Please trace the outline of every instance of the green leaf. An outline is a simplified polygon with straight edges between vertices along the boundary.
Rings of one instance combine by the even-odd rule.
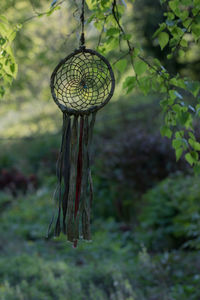
[[[183,152],[183,148],[179,148],[178,150],[177,148],[175,152],[176,156],[176,161],[178,161],[181,157]]]
[[[190,6],[192,2],[190,1],[192,0],[181,0],[181,2],[183,5]],[[194,5],[195,3],[195,1],[200,1],[198,0],[194,0]]]
[[[181,12],[180,15],[180,19],[183,21],[187,19],[189,15],[189,11],[187,10],[185,10]]]
[[[0,99],[4,96],[5,92],[5,88],[1,86],[0,87]]]
[[[190,121],[190,113],[186,111],[187,112],[181,111],[178,116],[178,118],[180,122],[181,125],[188,127],[188,121]]]
[[[183,79],[179,79],[174,77],[175,78],[170,79],[170,84],[171,84],[178,87],[185,89],[186,89],[186,85],[184,80]]]
[[[87,20],[87,23],[91,23],[96,17],[96,14],[92,14]]]
[[[185,158],[188,163],[192,166],[193,165],[195,161],[190,153],[186,153],[188,154],[185,154]]]
[[[197,151],[200,151],[200,143],[196,141],[195,140],[190,138],[188,141],[192,148]]]
[[[0,35],[4,37],[6,37],[9,29],[8,26],[3,23],[0,22]]]
[[[145,94],[143,95],[147,95],[149,92],[151,88],[151,81],[149,80],[149,76],[146,76],[139,79],[139,86],[140,90]]]
[[[139,60],[135,60],[134,65],[134,69],[136,74],[140,76],[141,75],[147,70],[147,65],[144,61],[137,59]]]
[[[162,32],[158,35],[158,39],[161,49],[163,50],[166,45],[167,45],[169,40],[169,36],[168,33],[164,32]]]
[[[191,23],[192,19],[191,18],[187,18],[183,23],[183,25],[185,28],[189,28],[188,27]]]
[[[167,57],[168,60],[173,58],[173,54],[168,54]]]
[[[186,140],[183,138],[181,138],[181,136],[179,132],[178,133],[178,137],[177,137],[172,141],[172,145],[175,150],[176,157],[176,161],[178,161],[182,155],[183,151],[187,149],[188,148],[188,144]]]
[[[174,13],[175,13],[178,17],[180,12],[179,8],[179,4],[180,6],[179,0],[171,0],[173,1],[169,1],[169,6]]]
[[[200,4],[199,4],[193,8],[192,11],[193,15],[196,16],[199,14]]]
[[[165,125],[161,127],[160,131],[162,136],[164,137],[165,136],[169,138],[171,138],[172,134],[172,130],[167,126]]]
[[[1,37],[0,40],[0,46],[2,46],[6,43],[6,39]]]
[[[185,82],[186,85],[188,89],[194,96],[195,97],[197,96],[200,90],[200,83],[198,81],[188,82],[189,81]]]
[[[136,77],[132,76],[128,76],[123,83],[123,89],[127,89],[127,94],[131,92],[135,86],[136,81]]]
[[[177,2],[175,1],[169,1],[169,6],[171,9],[171,10],[175,11],[177,8]]]
[[[160,61],[156,58],[154,58],[153,61],[157,67],[161,68],[161,66],[162,66]]]
[[[106,55],[104,54],[108,53],[113,50],[117,48],[119,43],[119,41],[117,37],[113,36],[109,36],[109,37],[103,45],[98,47],[98,52],[99,50],[102,54]]]
[[[166,13],[167,19],[170,20],[174,20],[175,19],[175,15],[171,12],[167,12],[169,13]],[[164,13],[164,15],[165,15],[165,14]]]
[[[176,149],[180,148],[182,145],[183,144],[182,139],[173,139],[172,144],[173,148]]]
[[[128,40],[129,41],[131,39],[132,35],[130,34],[124,34],[123,36],[123,40]]]
[[[122,74],[124,72],[127,66],[127,60],[126,59],[122,59],[120,60],[117,62],[116,62],[115,66],[119,72],[120,71]]]
[[[195,140],[195,137],[193,133],[191,132],[188,133],[191,139]]]
[[[192,151],[190,152],[192,157],[193,157],[195,163],[196,162],[197,162],[199,158],[199,156],[198,152],[194,151]]]
[[[111,36],[119,34],[119,32],[120,32],[118,28],[112,27],[113,28],[109,28],[106,33],[107,36]]]
[[[185,56],[185,52],[181,49],[179,49],[178,53],[180,58],[184,58]]]
[[[176,138],[178,139],[179,138],[183,138],[184,136],[184,131],[182,130],[178,131],[175,133]]]
[[[182,39],[180,43],[181,46],[183,47],[187,47],[188,46],[188,42],[184,39]]]
[[[169,90],[169,95],[172,100],[175,100],[176,98],[175,90]]]
[[[182,107],[178,104],[174,104],[173,107],[172,107],[174,112],[179,113],[181,112]]]
[[[1,15],[0,16],[0,22],[5,22],[3,23],[9,24],[7,18],[5,16]]]
[[[135,58],[137,57],[140,52],[140,49],[136,48],[135,47],[133,53],[132,57]]]
[[[163,24],[159,24],[159,27],[155,32],[152,37],[154,38],[158,36],[158,34],[162,32],[166,27],[166,23],[161,23]]]
[[[195,40],[197,41],[200,37],[200,22],[196,23],[193,23],[191,27],[192,32],[192,36],[193,35]]]
[[[199,175],[200,173],[200,166],[199,161],[198,164],[197,162],[193,168],[195,175]]]
[[[90,11],[93,11],[91,10],[95,9],[96,4],[97,5],[96,1],[90,0],[86,0],[87,5]]]
[[[196,164],[199,158],[199,156],[197,152],[196,151],[192,151],[188,153],[185,155],[185,158],[190,165]]]

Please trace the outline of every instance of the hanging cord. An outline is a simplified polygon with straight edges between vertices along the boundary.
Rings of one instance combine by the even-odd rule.
[[[85,48],[85,40],[84,27],[84,23],[85,21],[84,16],[85,4],[85,0],[82,0],[82,5],[80,18],[81,24],[81,31],[80,44],[80,48]]]

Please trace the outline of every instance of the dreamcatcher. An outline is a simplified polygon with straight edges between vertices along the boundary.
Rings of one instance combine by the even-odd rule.
[[[57,217],[55,225],[55,235],[58,236],[62,232],[67,235],[67,240],[73,243],[75,248],[80,237],[86,240],[91,240],[90,221],[90,214],[93,195],[92,181],[90,167],[90,158],[92,134],[95,121],[96,112],[106,104],[111,98],[114,92],[115,82],[113,71],[108,61],[96,51],[85,48],[84,27],[84,0],[82,0],[82,12],[80,18],[81,19],[82,31],[80,41],[80,48],[62,60],[56,67],[52,74],[50,84],[52,96],[55,102],[61,110],[63,114],[62,142],[57,165],[58,186],[56,192],[59,204]]]

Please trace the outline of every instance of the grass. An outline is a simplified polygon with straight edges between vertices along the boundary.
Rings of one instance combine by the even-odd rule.
[[[77,249],[72,248],[71,244],[67,243],[64,236],[50,240],[45,239],[46,230],[53,210],[51,198],[52,191],[49,185],[43,185],[37,192],[24,196],[20,195],[15,199],[3,196],[8,200],[8,205],[3,208],[1,212],[0,245],[1,252],[0,267],[0,300],[20,299],[27,300],[56,300],[100,299],[159,300],[180,300],[198,300],[200,296],[200,277],[197,266],[200,266],[200,259],[197,252],[185,252],[179,251],[151,254],[141,245],[137,241],[133,231],[121,231],[121,224],[115,222],[111,219],[98,219],[93,222],[93,243],[80,242]]]

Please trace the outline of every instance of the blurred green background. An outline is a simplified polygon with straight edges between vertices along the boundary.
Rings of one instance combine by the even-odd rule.
[[[151,93],[146,97],[135,90],[127,96],[122,89],[122,82],[127,74],[121,75],[115,70],[117,85],[115,95],[110,102],[97,116],[93,146],[94,157],[92,170],[94,183],[94,201],[92,219],[92,243],[80,242],[77,249],[73,249],[64,236],[50,240],[45,239],[49,223],[55,208],[52,197],[56,184],[55,170],[61,137],[61,113],[51,99],[49,84],[50,75],[57,62],[78,46],[79,27],[77,8],[73,1],[67,1],[62,4],[62,8],[48,17],[36,18],[25,24],[22,30],[18,32],[14,46],[14,51],[19,67],[18,76],[11,89],[0,103],[0,221],[0,300],[99,300],[103,299],[124,300],[200,300],[200,192],[199,177],[194,175],[186,162],[181,160],[177,163],[170,142],[160,136],[159,129],[163,119],[159,105],[160,95]],[[166,64],[165,52],[161,52],[159,46],[152,43],[151,37],[164,16],[159,1],[140,0],[135,2],[134,7],[129,3],[124,23],[135,38],[135,43],[140,42],[145,52],[160,59]],[[37,13],[49,10],[50,1],[1,0],[0,11],[14,24],[22,22]],[[176,57],[170,61],[169,69],[199,80],[200,53],[192,44],[184,62]],[[93,48],[97,47],[98,39],[97,32],[90,23],[87,27],[87,46]]]

